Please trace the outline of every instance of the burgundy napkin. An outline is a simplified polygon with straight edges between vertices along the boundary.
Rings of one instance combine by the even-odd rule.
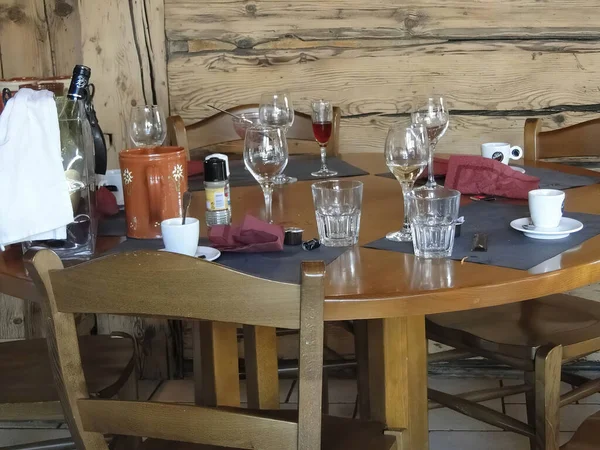
[[[516,199],[527,199],[529,190],[538,189],[540,179],[514,170],[509,166],[497,161],[479,156],[453,155],[448,159],[448,169],[444,185],[446,188],[455,189],[464,194],[481,194],[506,197]]]
[[[96,209],[98,213],[104,216],[111,216],[117,214],[119,210],[116,199],[113,193],[103,186],[97,190],[96,195]]]
[[[434,176],[444,176],[447,174],[448,166],[448,159],[439,157],[434,157]],[[426,167],[424,171],[419,178],[428,178],[428,168]]]
[[[194,160],[194,161],[191,160],[187,162],[187,176],[189,177],[204,173],[204,161],[198,161]]]
[[[284,231],[282,226],[267,223],[251,215],[246,215],[240,226],[222,225],[212,226],[209,231],[209,239],[214,247],[222,251],[241,252],[274,252],[283,250]]]

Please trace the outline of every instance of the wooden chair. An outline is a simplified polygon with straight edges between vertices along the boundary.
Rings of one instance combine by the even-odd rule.
[[[168,133],[171,144],[184,147],[188,155],[188,160],[192,159],[193,154],[199,149],[210,146],[240,140],[239,136],[234,129],[232,119],[229,115],[220,112],[208,118],[186,126],[182,118],[176,114],[167,118]],[[298,141],[314,141],[311,116],[301,112],[295,112],[294,123],[287,133],[289,154],[296,154],[307,151],[305,146],[299,150]],[[339,149],[339,129],[341,114],[339,107],[333,107],[332,135],[327,147],[327,156],[337,156]],[[239,114],[251,112],[258,112],[259,104],[232,107],[228,111],[234,114]],[[225,147],[224,153],[240,153],[242,149],[239,145]],[[316,143],[311,148],[315,154],[320,154],[320,149]]]
[[[58,421],[64,420],[63,410],[61,406],[59,392],[52,373],[52,366],[48,351],[46,339],[31,339],[8,342],[0,344],[0,421],[21,421],[25,420]],[[81,349],[81,357],[88,391],[98,398],[110,398],[118,394],[121,398],[137,399],[137,375],[135,369],[135,356],[133,339],[123,336],[80,336],[78,341]],[[70,439],[62,439],[60,443],[53,441],[53,448],[67,447],[73,443]],[[28,448],[43,447],[44,443],[31,443]]]
[[[536,118],[531,118],[526,120],[524,134],[524,156],[525,160],[535,161],[539,159],[554,158],[589,157],[600,157],[600,150],[597,143],[600,142],[600,119],[595,119],[560,129],[542,132],[542,119]]]
[[[47,337],[69,425],[80,450],[107,450],[103,434],[130,435],[148,437],[141,446],[145,449],[173,448],[184,449],[213,448],[217,446],[250,449],[299,449],[314,450],[322,447],[387,449],[395,445],[395,436],[383,435],[383,425],[377,423],[321,416],[321,385],[323,348],[324,263],[320,262],[306,262],[302,264],[302,285],[274,282],[239,273],[215,264],[180,255],[148,251],[112,255],[65,269],[55,254],[43,249],[33,256],[31,270],[36,272],[47,293],[48,301],[42,312],[49,326]],[[72,314],[82,312],[159,316],[165,318],[180,318],[298,329],[300,334],[299,401],[298,411],[262,411],[228,407],[208,407],[148,402],[91,399],[84,383]]]
[[[559,294],[519,303],[469,311],[432,315],[427,317],[427,334],[429,339],[454,347],[458,350],[447,354],[462,357],[465,353],[483,356],[524,371],[525,385],[467,393],[457,396],[430,390],[431,407],[445,406],[486,422],[530,437],[532,449],[554,450],[558,448],[559,424],[559,408],[600,391],[600,380],[592,380],[562,372],[562,380],[578,387],[560,397],[561,366],[565,363],[600,350],[600,303],[569,295]],[[555,131],[540,132],[541,119],[527,119],[525,126],[525,158],[530,160],[546,157],[562,157],[598,154],[597,143],[600,136],[600,120],[594,120]],[[526,392],[528,425],[478,404],[478,402]],[[434,356],[438,360],[445,359],[443,354]]]

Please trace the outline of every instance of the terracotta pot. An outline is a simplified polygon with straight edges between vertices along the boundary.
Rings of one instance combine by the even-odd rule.
[[[156,147],[154,148],[138,148],[121,151],[119,156],[124,192],[124,200],[127,225],[127,237],[146,239],[161,238],[161,222],[166,219],[182,216],[182,203],[183,193],[187,191],[187,164],[186,155],[183,147]]]

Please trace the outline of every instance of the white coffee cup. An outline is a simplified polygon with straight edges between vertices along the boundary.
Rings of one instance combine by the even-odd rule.
[[[107,170],[105,175],[98,175],[98,186],[115,186],[117,189],[117,191],[112,191],[116,199],[117,205],[122,206],[124,205],[123,186],[122,182],[121,169],[114,169],[110,170]]]
[[[512,146],[508,143],[500,143],[495,142],[491,143],[484,143],[481,147],[481,153],[483,157],[493,159],[507,165],[510,159],[517,160],[523,157],[523,150],[518,146]]]
[[[559,225],[563,212],[565,194],[563,191],[551,189],[539,189],[528,192],[529,207],[531,219],[535,227],[544,228],[555,228]]]
[[[166,251],[192,256],[196,254],[198,246],[200,228],[198,219],[186,217],[186,223],[182,226],[182,217],[163,220],[161,223],[161,230]]]

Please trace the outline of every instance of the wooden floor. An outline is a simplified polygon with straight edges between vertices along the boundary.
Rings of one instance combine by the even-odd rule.
[[[430,412],[430,450],[529,450],[528,440],[515,434],[502,431],[449,410],[435,410]],[[0,447],[39,440],[54,439],[68,436],[68,431],[63,423],[23,422],[21,423],[0,423]],[[141,396],[155,400],[178,402],[193,402],[193,384],[188,380],[165,382],[161,384],[154,382],[142,382]],[[568,440],[584,419],[600,409],[600,393],[580,402],[561,409],[561,443]],[[348,417],[355,417],[356,387],[354,380],[342,379],[330,379],[330,414]],[[430,377],[429,382],[430,387],[452,393],[490,388],[500,385],[519,384],[520,380],[504,380],[485,378],[475,378],[465,379]],[[526,417],[524,394],[484,403],[489,406],[509,414],[524,421]],[[281,381],[280,399],[282,408],[296,408],[297,396],[297,384],[291,379]],[[242,382],[241,391],[242,399],[245,400],[245,386]],[[570,386],[563,384],[563,391],[569,390]]]

